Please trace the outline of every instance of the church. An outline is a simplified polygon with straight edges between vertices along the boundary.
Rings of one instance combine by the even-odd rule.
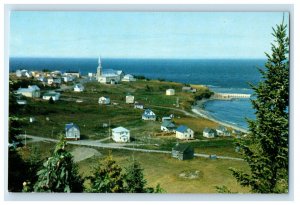
[[[103,84],[115,84],[120,82],[124,75],[123,71],[121,70],[106,69],[104,70],[103,71],[101,63],[101,59],[99,56],[98,63],[98,64],[96,76],[97,81]]]

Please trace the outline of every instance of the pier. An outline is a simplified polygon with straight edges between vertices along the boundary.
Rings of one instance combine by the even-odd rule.
[[[251,96],[251,94],[234,93],[215,93],[213,96],[213,98],[218,99],[225,99],[240,98],[250,98]]]

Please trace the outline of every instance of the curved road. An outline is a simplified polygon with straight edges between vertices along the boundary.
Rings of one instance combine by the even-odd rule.
[[[119,149],[126,150],[143,152],[152,153],[158,153],[171,154],[171,151],[157,150],[142,149],[138,148],[124,147],[127,145],[133,145],[131,144],[125,143],[127,144],[119,143],[102,143],[98,140],[81,140],[77,141],[68,141],[69,144],[84,146],[96,147],[100,148]],[[30,135],[26,135],[26,137],[31,138],[30,142],[47,141],[53,142],[56,143],[60,140],[56,139],[52,139],[43,137],[34,136]],[[217,156],[217,158],[222,159],[236,160],[243,161],[243,159],[242,158],[238,158],[225,156]],[[195,153],[194,156],[199,157],[209,158],[211,156],[207,154],[205,154]],[[24,135],[20,135],[18,136],[25,137]]]

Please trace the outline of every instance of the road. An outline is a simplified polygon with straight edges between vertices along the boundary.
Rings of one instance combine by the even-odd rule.
[[[142,152],[151,153],[158,153],[171,154],[171,151],[158,150],[142,149],[138,148],[126,147],[124,146],[133,145],[137,145],[139,144],[127,143],[101,143],[101,140],[80,140],[78,141],[68,141],[68,144],[78,145],[81,146],[85,146],[101,148],[116,149],[126,150]],[[52,139],[43,137],[28,135],[26,135],[26,137],[32,139],[26,143],[33,142],[45,141],[57,143],[60,140],[56,139]],[[242,158],[238,158],[225,156],[217,156],[217,158],[221,159],[236,160],[243,161],[243,159]],[[195,153],[194,156],[199,157],[209,158],[210,156],[211,155],[205,154]],[[24,137],[24,135],[20,135],[20,137]]]

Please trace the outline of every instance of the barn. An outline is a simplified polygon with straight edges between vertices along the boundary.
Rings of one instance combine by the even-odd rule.
[[[177,143],[172,149],[172,157],[181,160],[193,159],[194,155],[194,150],[190,145],[185,143],[186,144],[181,144]]]

